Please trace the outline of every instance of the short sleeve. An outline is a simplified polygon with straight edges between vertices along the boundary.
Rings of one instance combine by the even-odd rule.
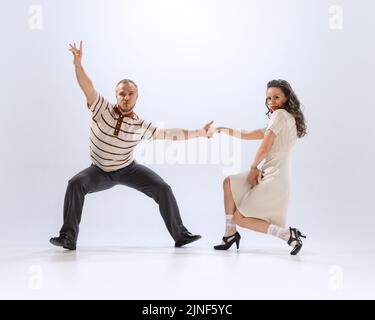
[[[156,138],[157,134],[160,129],[157,127],[151,122],[150,122],[143,120],[142,122],[141,131],[142,135],[141,139],[146,140],[152,140]]]
[[[96,93],[96,97],[93,103],[90,106],[87,102],[87,106],[92,113],[93,114],[93,118],[95,118],[103,112],[110,104],[104,97],[97,92]]]
[[[268,125],[266,129],[267,130],[269,129],[273,131],[276,136],[279,134],[284,125],[285,121],[284,115],[282,110],[277,110],[272,113],[272,114]]]

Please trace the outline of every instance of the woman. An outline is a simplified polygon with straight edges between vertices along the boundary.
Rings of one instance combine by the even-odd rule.
[[[224,199],[226,218],[226,231],[221,244],[213,247],[217,250],[228,250],[235,242],[238,250],[241,236],[236,229],[236,225],[258,232],[267,233],[282,239],[293,247],[291,254],[296,255],[302,247],[301,237],[307,238],[296,228],[285,229],[289,194],[289,163],[291,151],[297,139],[303,137],[306,133],[306,128],[304,116],[300,108],[300,103],[296,95],[288,82],[284,80],[272,80],[267,85],[267,91],[266,106],[268,110],[267,115],[271,114],[270,121],[267,128],[250,131],[239,130],[221,127],[212,129],[211,133],[222,132],[246,140],[263,139],[252,163],[249,171],[224,178]],[[263,160],[265,161],[259,170],[258,166]]]

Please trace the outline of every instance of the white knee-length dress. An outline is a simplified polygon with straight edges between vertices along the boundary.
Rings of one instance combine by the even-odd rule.
[[[285,227],[288,205],[290,185],[289,181],[290,167],[289,169],[291,151],[297,139],[297,131],[294,117],[289,112],[284,109],[278,109],[272,113],[267,129],[271,129],[276,136],[273,144],[261,168],[261,173],[263,177],[259,179],[259,183],[253,189],[247,179],[249,171],[244,172],[236,175],[229,176],[232,194],[237,208],[242,215],[261,219],[281,227]]]

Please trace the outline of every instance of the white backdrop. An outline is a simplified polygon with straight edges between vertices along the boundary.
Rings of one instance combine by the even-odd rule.
[[[139,86],[139,99],[135,110],[141,117],[167,127],[198,128],[211,118],[218,125],[247,129],[264,127],[267,123],[264,102],[266,81],[280,78],[289,80],[301,100],[310,135],[298,141],[292,159],[292,190],[289,209],[289,223],[308,234],[310,241],[328,241],[334,245],[340,242],[362,243],[371,238],[375,221],[373,194],[375,184],[374,155],[374,117],[373,80],[375,48],[373,40],[375,3],[371,1],[253,0],[180,0],[94,1],[90,0],[38,1],[7,1],[2,1],[0,75],[2,111],[1,122],[0,212],[1,222],[0,240],[2,245],[44,245],[61,228],[63,200],[68,179],[90,165],[88,137],[91,117],[76,81],[68,42],[84,40],[84,67],[99,91],[114,102],[114,86],[122,78],[132,78]],[[215,244],[222,236],[224,220],[222,193],[222,179],[228,174],[246,170],[252,161],[259,141],[240,141],[217,136],[209,141],[143,143],[138,150],[138,158],[160,174],[172,187],[179,204],[184,222],[191,232],[203,234],[200,246]],[[107,191],[86,196],[79,240],[80,244],[173,245],[153,200],[133,190],[120,186]],[[242,235],[250,241],[265,241],[265,236],[242,231]]]

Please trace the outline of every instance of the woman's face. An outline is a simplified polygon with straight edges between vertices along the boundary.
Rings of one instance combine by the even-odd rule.
[[[278,109],[283,108],[287,100],[287,98],[281,89],[276,87],[270,87],[267,91],[266,93],[267,97],[266,96],[268,106],[272,111],[273,112]]]

